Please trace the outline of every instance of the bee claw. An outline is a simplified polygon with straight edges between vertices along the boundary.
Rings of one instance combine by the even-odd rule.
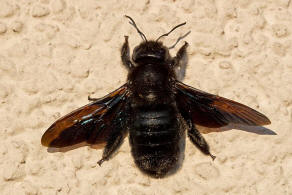
[[[100,167],[105,160],[104,158],[103,158],[97,162],[97,163]]]
[[[213,161],[216,159],[216,156],[215,156],[211,154],[210,155]]]

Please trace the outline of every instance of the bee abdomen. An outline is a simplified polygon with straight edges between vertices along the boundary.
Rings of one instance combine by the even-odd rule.
[[[171,110],[173,109],[168,108],[164,109],[160,109],[156,111],[151,110],[151,111],[136,112],[135,122],[133,120],[133,127],[130,131],[130,142],[132,146],[132,153],[135,159],[135,162],[142,171],[152,175],[155,177],[160,177],[164,176],[167,172],[177,164],[178,159],[180,151],[179,150],[179,139],[181,138],[179,126],[176,114],[177,113]]]
[[[176,121],[175,114],[171,113],[170,109],[164,109],[157,111],[148,111],[138,112],[135,118],[133,127],[134,131],[132,131],[131,135],[133,138],[133,144],[138,145],[147,145],[151,147],[155,145],[157,146],[161,145],[170,144],[175,141],[178,137],[176,125]]]

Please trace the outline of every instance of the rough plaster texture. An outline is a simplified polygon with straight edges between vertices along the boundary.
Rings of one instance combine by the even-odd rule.
[[[289,0],[185,0],[162,1],[144,0],[139,1],[99,0],[0,0],[0,172],[0,194],[156,194],[292,194],[292,35],[292,6]],[[210,132],[204,135],[217,158],[214,162],[207,156],[202,155],[187,139],[184,164],[177,173],[165,179],[153,179],[143,174],[135,167],[127,140],[113,159],[99,167],[96,163],[101,158],[102,150],[83,147],[64,153],[48,153],[46,149],[40,145],[40,139],[45,130],[59,117],[87,103],[87,96],[100,97],[115,89],[126,81],[127,70],[121,66],[120,48],[127,34],[132,48],[141,41],[140,37],[123,16],[125,14],[132,16],[148,38],[155,38],[180,22],[187,21],[187,25],[163,39],[166,45],[172,45],[178,36],[189,30],[193,31],[185,40],[189,42],[189,62],[184,82],[200,89],[235,100],[250,106],[266,114],[273,123],[267,127],[278,135],[264,135],[269,130],[255,130],[250,132],[233,129],[228,131]],[[184,43],[182,42],[172,51],[172,55]]]

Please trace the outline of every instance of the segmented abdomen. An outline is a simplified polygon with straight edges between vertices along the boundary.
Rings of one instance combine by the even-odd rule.
[[[177,113],[172,106],[157,106],[156,108],[148,109],[136,109],[134,112],[135,114],[131,129],[130,130],[130,141],[132,148],[132,153],[135,159],[135,162],[139,168],[143,171],[156,177],[161,177],[163,176],[176,165],[180,154],[179,141],[181,137],[179,121],[177,117]]]

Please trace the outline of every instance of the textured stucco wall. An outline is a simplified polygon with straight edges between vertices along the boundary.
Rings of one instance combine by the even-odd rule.
[[[151,1],[85,0],[0,0],[0,172],[0,194],[168,194],[292,194],[292,45],[292,6],[289,0],[195,0]],[[177,30],[164,40],[165,45],[172,45],[178,36],[190,30],[193,32],[185,39],[190,45],[188,49],[189,61],[184,82],[197,88],[235,100],[250,106],[266,114],[273,123],[267,127],[278,135],[263,135],[266,131],[256,130],[258,134],[234,129],[228,131],[203,134],[217,158],[214,162],[208,156],[204,156],[186,139],[185,159],[182,168],[175,174],[167,178],[157,180],[144,175],[135,167],[127,140],[113,159],[99,167],[96,163],[101,157],[102,151],[84,147],[64,153],[49,153],[40,144],[41,135],[59,117],[87,103],[87,96],[100,97],[115,89],[126,81],[127,70],[121,66],[120,48],[127,34],[132,48],[141,41],[140,37],[123,16],[125,14],[132,16],[148,38],[155,38],[179,23],[187,21],[187,25]],[[183,43],[182,42],[172,51],[172,55]]]

